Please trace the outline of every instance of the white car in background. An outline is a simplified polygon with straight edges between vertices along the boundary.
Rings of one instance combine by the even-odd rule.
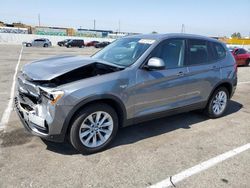
[[[41,38],[39,39],[35,39],[31,42],[23,42],[23,46],[24,45],[27,47],[32,47],[30,46],[39,47],[47,47],[52,46],[52,44],[50,40],[45,38]]]

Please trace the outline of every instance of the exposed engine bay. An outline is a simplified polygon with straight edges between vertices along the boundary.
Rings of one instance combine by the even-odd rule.
[[[100,63],[93,63],[76,69],[59,76],[51,80],[47,81],[35,81],[33,82],[38,83],[42,86],[47,87],[54,87],[72,82],[79,80],[96,76],[98,76],[114,72],[122,70],[122,69],[117,67],[104,64]]]

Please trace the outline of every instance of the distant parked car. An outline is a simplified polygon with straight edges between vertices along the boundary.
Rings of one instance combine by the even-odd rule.
[[[232,52],[233,56],[234,56],[238,66],[248,66],[250,63],[250,52],[243,48],[235,48]]]
[[[47,47],[52,46],[52,44],[50,40],[45,38],[39,38],[41,39],[36,39],[31,42],[24,42],[24,45],[27,47],[32,47],[30,46],[39,47]]]
[[[81,48],[85,46],[84,41],[85,40],[79,39],[73,39],[71,40],[66,43],[65,44],[66,47],[68,48],[73,47],[77,47]]]
[[[98,41],[91,41],[87,43],[86,46],[91,47],[89,46],[94,46],[99,43],[101,42]]]
[[[70,41],[72,39],[66,39],[62,41],[57,42],[59,43],[56,43],[60,46],[64,46],[65,44],[66,43]]]
[[[102,42],[98,43],[94,46],[97,48],[101,48],[105,47],[111,43],[109,42]]]

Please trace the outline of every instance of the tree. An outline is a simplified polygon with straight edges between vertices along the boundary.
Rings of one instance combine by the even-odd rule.
[[[156,31],[152,31],[152,34],[157,34],[157,32]]]
[[[241,34],[238,32],[236,32],[232,34],[231,37],[234,38],[241,38]]]

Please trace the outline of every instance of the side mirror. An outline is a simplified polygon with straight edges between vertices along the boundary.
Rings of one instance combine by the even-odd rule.
[[[148,62],[145,66],[146,69],[149,70],[160,70],[165,69],[165,64],[163,60],[159,58],[153,57],[151,58],[150,58]]]

